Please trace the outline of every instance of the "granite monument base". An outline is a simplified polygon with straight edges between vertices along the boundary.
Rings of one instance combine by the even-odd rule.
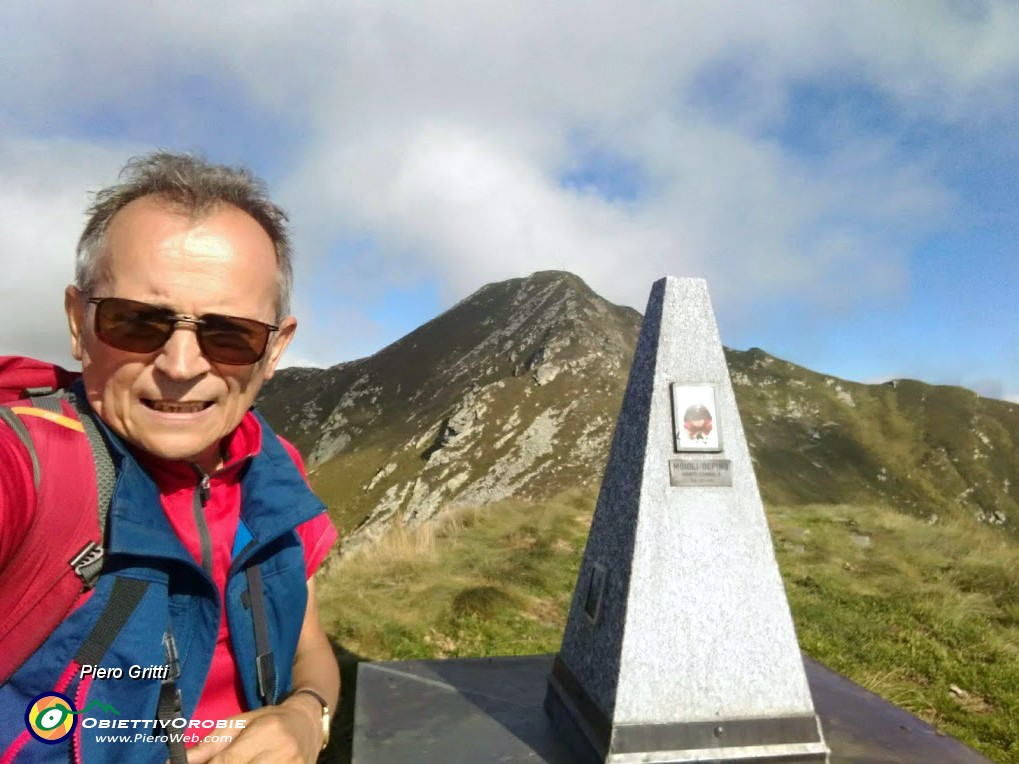
[[[813,714],[756,718],[718,719],[707,721],[614,725],[587,694],[562,660],[558,657],[553,660],[544,706],[559,736],[567,742],[577,760],[591,764],[653,764],[659,762],[767,762],[771,764],[826,764],[828,753],[817,716]]]

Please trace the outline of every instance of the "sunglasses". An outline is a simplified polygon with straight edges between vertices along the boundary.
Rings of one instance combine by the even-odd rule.
[[[127,299],[111,297],[97,298],[88,298],[87,303],[96,305],[94,326],[96,334],[102,342],[123,351],[139,353],[152,353],[163,347],[180,324],[192,324],[195,328],[199,347],[209,361],[226,365],[248,365],[258,362],[265,354],[270,334],[280,327],[251,319],[214,314],[205,314],[198,317],[178,314],[166,308]]]

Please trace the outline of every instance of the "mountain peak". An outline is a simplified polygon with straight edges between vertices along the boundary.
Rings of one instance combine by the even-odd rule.
[[[558,270],[544,270],[534,272],[522,280],[524,284],[528,285],[533,284],[537,285],[556,284],[562,284],[571,286],[587,294],[595,294],[583,279],[579,276],[568,271]]]
[[[567,368],[576,373],[595,363],[609,370],[628,366],[641,316],[632,308],[616,306],[595,293],[580,277],[566,271],[540,271],[524,277],[487,285],[374,355],[331,368],[327,379],[306,372],[300,376],[301,384],[291,384],[298,376],[282,372],[267,384],[259,405],[269,409],[279,406],[288,411],[304,410],[302,432],[296,435],[297,445],[308,453],[310,463],[321,463],[343,451],[350,440],[350,418],[341,411],[326,417],[323,437],[316,435],[315,416],[372,390],[379,412],[390,404],[409,414],[426,401],[428,410],[447,408],[463,397],[471,386],[482,387],[500,379],[528,377],[541,387]],[[327,434],[334,430],[344,437],[332,440]]]

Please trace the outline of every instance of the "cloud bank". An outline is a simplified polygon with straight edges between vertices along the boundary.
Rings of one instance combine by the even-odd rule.
[[[549,268],[571,269],[607,298],[642,309],[651,281],[666,273],[707,277],[718,312],[733,332],[745,331],[778,306],[798,305],[805,315],[845,317],[869,301],[893,301],[910,290],[915,247],[957,217],[961,194],[945,172],[961,135],[1019,156],[1019,137],[1011,117],[1019,83],[1019,7],[1006,2],[678,3],[594,1],[583,3],[249,3],[244,6],[106,3],[101,13],[70,2],[14,9],[0,34],[0,84],[7,104],[0,113],[0,218],[17,254],[16,279],[3,295],[5,320],[0,348],[42,354],[65,344],[61,322],[41,315],[66,276],[87,190],[103,183],[130,152],[154,144],[206,149],[211,156],[245,162],[268,176],[293,216],[299,253],[297,305],[306,311],[295,355],[324,364],[368,352],[390,337],[392,326],[372,317],[369,307],[392,288],[431,283],[441,307],[488,282]],[[328,322],[341,319],[350,330],[338,341]]]

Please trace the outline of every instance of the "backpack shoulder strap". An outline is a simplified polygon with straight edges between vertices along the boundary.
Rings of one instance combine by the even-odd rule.
[[[72,393],[67,393],[65,397],[77,414],[89,443],[95,468],[98,502],[99,528],[105,534],[106,521],[116,480],[116,472],[109,448],[88,407]]]

